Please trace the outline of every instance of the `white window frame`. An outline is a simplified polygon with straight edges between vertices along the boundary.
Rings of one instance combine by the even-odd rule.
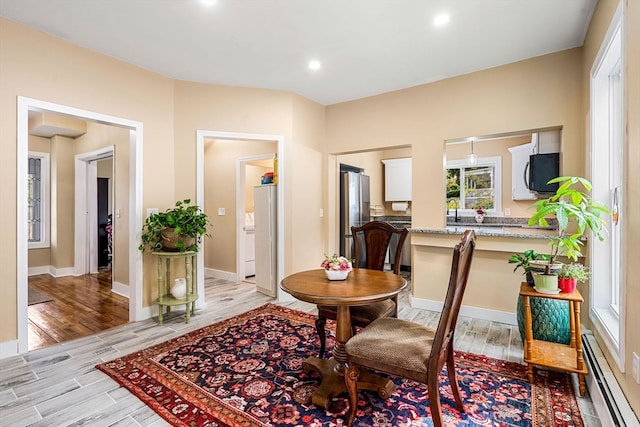
[[[621,371],[625,373],[624,324],[625,315],[623,302],[625,294],[625,284],[621,273],[624,268],[624,249],[625,207],[624,187],[625,165],[624,161],[625,139],[624,125],[625,121],[624,88],[625,80],[624,72],[623,25],[622,8],[618,7],[591,71],[590,116],[590,162],[593,187],[592,194],[595,199],[604,201],[612,209],[614,202],[614,193],[617,193],[619,216],[618,224],[614,225],[612,217],[607,217],[609,234],[603,243],[591,238],[589,249],[592,275],[589,288],[591,301],[589,314],[595,330],[599,333],[613,359]]]
[[[28,158],[36,158],[41,160],[41,174],[40,181],[41,189],[40,193],[41,197],[40,206],[40,241],[28,241],[28,249],[50,248],[50,218],[51,206],[50,193],[51,189],[50,168],[50,153],[42,152],[28,151]]]
[[[475,164],[470,164],[467,160],[451,160],[446,162],[446,169],[470,168],[473,167],[490,166],[494,168],[494,207],[486,211],[489,216],[501,216],[502,208],[501,204],[502,196],[502,156],[493,156],[491,157],[478,157]],[[476,213],[474,209],[458,209],[458,216],[475,216]]]

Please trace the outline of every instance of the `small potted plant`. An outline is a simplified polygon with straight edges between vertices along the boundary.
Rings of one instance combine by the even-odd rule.
[[[346,257],[335,254],[328,256],[325,253],[325,258],[321,265],[325,272],[329,280],[346,280],[348,274],[352,269],[352,260],[346,258]]]
[[[201,242],[202,236],[210,237],[206,229],[210,224],[208,215],[201,211],[197,205],[190,205],[190,198],[176,202],[175,207],[164,212],[156,213],[149,216],[144,223],[141,235],[141,242],[139,249],[142,253],[147,248],[172,252],[198,251],[198,246]]]
[[[586,282],[590,276],[590,272],[587,267],[579,263],[571,263],[567,264],[564,264],[558,274],[558,285],[561,291],[567,293],[573,292],[575,290],[577,282]]]
[[[482,207],[480,207],[476,209],[476,212],[475,219],[477,223],[482,223],[484,219],[486,212]]]
[[[533,278],[531,265],[531,261],[540,259],[541,255],[537,253],[533,250],[525,250],[522,254],[516,253],[511,255],[511,256],[508,260],[508,262],[516,265],[513,271],[516,272],[520,268],[522,269],[528,283],[533,286],[534,282]]]
[[[535,275],[536,289],[545,292],[558,292],[557,280],[558,276],[552,273],[551,268],[559,255],[563,254],[573,261],[577,261],[581,255],[582,238],[588,228],[592,234],[602,242],[607,231],[606,222],[601,215],[611,213],[602,203],[593,199],[588,193],[593,187],[587,179],[580,177],[565,176],[552,179],[548,183],[560,183],[559,187],[551,197],[537,201],[534,205],[536,212],[529,218],[528,226],[538,225],[548,227],[547,217],[552,215],[557,218],[558,226],[558,235],[550,237],[551,252],[544,273]],[[567,231],[571,223],[575,223],[577,229],[571,232]]]

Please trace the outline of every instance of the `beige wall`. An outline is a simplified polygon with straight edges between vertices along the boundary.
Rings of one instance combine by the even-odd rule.
[[[51,246],[50,258],[51,264],[55,269],[74,267],[74,238],[75,234],[74,211],[75,204],[74,195],[75,186],[74,159],[75,148],[73,139],[61,136],[53,136],[51,140]]]
[[[640,250],[640,171],[640,94],[640,19],[640,2],[636,0],[621,0],[626,21],[623,34],[623,48],[626,62],[624,69],[627,96],[625,103],[626,117],[625,124],[627,132],[625,178],[626,203],[621,214],[626,220],[624,251],[626,258],[623,262],[626,267],[623,272],[626,294],[621,300],[625,308],[624,333],[623,337],[626,365],[625,372],[621,372],[609,354],[600,336],[595,333],[614,373],[634,411],[640,418],[640,386],[632,379],[632,353],[640,354],[640,334],[637,329],[640,324],[640,313],[637,308],[637,304],[640,299],[640,282],[638,278],[638,254]],[[611,0],[599,0],[588,31],[583,50],[582,74],[583,78],[582,90],[584,94],[581,121],[586,129],[590,119],[589,91],[591,70],[617,7],[619,1]],[[590,159],[585,155],[584,163],[587,168]],[[588,138],[584,144],[585,152],[588,152]]]

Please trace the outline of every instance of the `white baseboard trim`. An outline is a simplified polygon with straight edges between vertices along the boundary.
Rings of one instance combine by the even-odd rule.
[[[517,325],[517,318],[515,313],[506,312],[462,305],[460,309],[460,316],[473,318],[513,325]],[[411,296],[411,306],[415,308],[441,312],[443,307],[443,302],[418,298]]]
[[[29,267],[28,270],[28,276],[38,275],[45,274],[50,274],[50,272],[51,266],[37,266],[35,267]]]
[[[50,265],[46,266],[40,266],[32,267],[28,268],[28,276],[39,275],[44,274],[48,274],[56,278],[60,277],[69,276],[75,276],[75,271],[74,267],[56,268]]]
[[[221,279],[229,281],[237,281],[237,273],[233,272],[223,271],[209,268],[205,268],[204,273],[205,273],[205,277],[211,277],[219,279]]]
[[[589,331],[583,334],[582,338],[584,345],[584,350],[585,360],[588,367],[589,373],[586,377],[587,387],[602,427],[617,426],[615,427],[636,426],[640,425],[640,423],[630,406],[596,340],[592,333]]]
[[[112,281],[112,292],[116,293],[117,294],[126,298],[129,298],[129,294],[130,288],[129,286],[120,282]]]
[[[18,354],[18,340],[9,340],[11,341],[0,342],[0,360],[19,355]]]

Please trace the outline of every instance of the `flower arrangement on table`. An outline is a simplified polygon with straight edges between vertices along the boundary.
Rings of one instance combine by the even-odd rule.
[[[482,223],[484,219],[486,212],[482,207],[478,207],[476,210],[476,212],[475,219],[477,223]]]
[[[353,261],[343,256],[338,256],[336,253],[331,256],[327,256],[325,253],[325,258],[321,264],[321,267],[325,270],[328,280],[345,280],[348,274],[352,269],[352,263]]]

